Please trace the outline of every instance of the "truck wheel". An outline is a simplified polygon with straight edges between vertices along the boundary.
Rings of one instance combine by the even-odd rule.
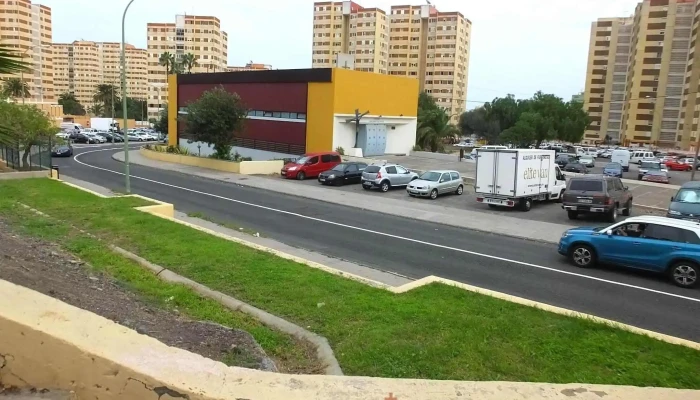
[[[568,211],[568,218],[571,220],[576,220],[578,217],[578,212],[576,211]]]
[[[625,216],[629,216],[631,215],[632,201],[633,200],[628,200],[625,207],[622,212],[622,215]]]
[[[614,206],[612,210],[608,213],[607,218],[608,222],[612,222],[612,223],[616,222],[618,215],[618,213],[617,206]]]
[[[527,212],[531,210],[532,204],[532,200],[529,198],[524,198],[526,199],[522,199],[521,202],[520,207],[522,211]]]

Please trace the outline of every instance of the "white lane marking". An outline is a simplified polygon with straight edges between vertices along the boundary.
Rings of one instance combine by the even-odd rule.
[[[301,214],[260,205],[187,188],[133,175],[129,175],[133,178],[142,180],[181,190],[240,204],[266,210],[345,228],[406,241],[443,249],[515,264],[577,277],[625,287],[677,298],[694,302],[700,303],[700,298],[694,298],[634,285],[562,270],[521,261],[514,260],[505,258],[447,246],[377,231],[322,219]],[[123,173],[95,166],[80,161],[77,157],[87,154],[111,150],[116,149],[101,149],[82,153],[74,157],[74,160],[80,164],[88,167],[120,175],[126,175]]]

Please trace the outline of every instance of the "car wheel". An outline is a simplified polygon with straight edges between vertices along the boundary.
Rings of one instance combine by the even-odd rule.
[[[437,189],[433,189],[430,193],[430,198],[433,200],[437,199],[438,195],[438,193]]]
[[[521,211],[528,212],[531,210],[532,205],[532,201],[530,198],[526,198],[521,200]]]
[[[383,192],[388,192],[390,188],[390,184],[389,181],[383,181],[380,185],[380,190]]]
[[[641,181],[643,176],[642,175],[638,175],[638,180]]]
[[[622,212],[622,215],[625,216],[629,216],[631,215],[632,201],[630,200],[628,200],[625,207]]]
[[[698,285],[698,280],[700,272],[700,268],[697,263],[686,261],[682,261],[674,264],[669,270],[670,279],[672,280],[675,285],[684,288],[692,288]]]
[[[618,215],[618,213],[617,206],[614,206],[612,210],[608,213],[607,218],[608,222],[616,222]]]
[[[464,190],[463,186],[461,185],[459,185],[456,191],[457,196],[458,195],[462,195]]]
[[[305,180],[306,176],[305,178],[305,173],[303,172],[299,172],[296,176],[298,180]]]
[[[577,266],[581,268],[588,268],[594,266],[596,262],[596,257],[595,252],[590,246],[582,244],[577,244],[572,247],[570,251],[570,258],[573,263]]]
[[[576,220],[578,217],[578,212],[576,211],[568,211],[568,218],[571,220]]]

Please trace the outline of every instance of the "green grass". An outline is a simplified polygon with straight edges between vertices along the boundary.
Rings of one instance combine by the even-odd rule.
[[[426,286],[401,295],[396,295],[242,246],[129,208],[129,199],[101,199],[52,181],[32,180],[0,182],[0,214],[19,215],[14,202],[19,201],[74,224],[162,266],[294,322],[328,338],[345,373],[355,375],[439,379],[528,381],[561,383],[574,382],[700,389],[700,351],[667,343],[586,320],[559,315],[438,284]]]
[[[219,222],[205,214],[200,212],[193,212],[186,215],[192,218],[196,218],[219,225],[220,226],[252,236],[262,237],[266,237],[265,236],[254,230],[243,227],[239,225],[227,222]]]

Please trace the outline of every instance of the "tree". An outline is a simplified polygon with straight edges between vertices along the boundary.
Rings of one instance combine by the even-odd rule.
[[[120,100],[117,89],[114,85],[108,84],[99,84],[97,87],[93,97],[94,102],[102,105],[102,114],[97,114],[103,117],[108,117],[114,118],[116,105]]]
[[[169,121],[168,120],[168,106],[165,102],[163,109],[159,113],[159,117],[154,123],[154,129],[158,132],[168,134]]]
[[[0,120],[4,123],[8,133],[12,136],[12,141],[20,146],[22,153],[22,165],[28,165],[28,161],[33,146],[45,143],[49,138],[59,130],[45,113],[33,105],[22,105],[14,103],[0,103]]]
[[[186,132],[193,137],[195,141],[205,142],[214,147],[214,157],[221,159],[230,159],[235,135],[243,129],[248,110],[243,104],[239,96],[235,93],[230,93],[220,86],[203,93],[201,97],[187,106],[184,118]]]
[[[147,102],[144,100],[140,100],[132,98],[127,97],[127,117],[142,121],[146,120],[147,116]],[[123,103],[120,98],[115,105],[116,109],[115,118],[123,118]]]
[[[501,132],[499,122],[496,120],[488,120],[486,110],[483,106],[478,108],[464,112],[460,117],[459,124],[460,129],[463,136],[468,136],[475,135],[480,138],[487,140],[491,144],[497,143],[499,138],[499,133]]]
[[[29,85],[25,82],[19,78],[10,78],[5,81],[3,87],[3,94],[8,97],[14,98],[16,103],[16,98],[21,98],[23,99],[30,96]]]
[[[541,115],[535,112],[526,112],[521,114],[515,125],[503,131],[500,135],[500,141],[503,143],[512,144],[519,148],[528,148],[532,143],[536,141],[538,132],[546,129],[547,123]]]
[[[22,60],[22,55],[13,48],[0,44],[0,74],[13,74],[30,70],[30,64]],[[0,121],[0,144],[9,144],[13,142],[14,138],[10,129],[6,124]]]
[[[426,111],[423,119],[418,122],[416,139],[416,143],[420,148],[434,152],[442,150],[443,143],[446,139],[453,138],[460,134],[460,129],[450,123],[450,117],[444,109]]]
[[[100,116],[100,117],[104,115],[104,108],[102,104],[98,103],[94,103],[92,106],[88,107],[88,113],[89,113],[94,116]]]
[[[181,62],[182,67],[188,72],[186,73],[191,73],[192,68],[196,67],[197,65],[197,60],[194,54],[190,53],[188,53],[183,55]]]
[[[160,56],[158,61],[159,65],[164,66],[166,74],[182,73],[182,67],[180,63],[178,63],[174,55],[168,52],[163,52]]]
[[[64,114],[75,115],[85,115],[86,111],[84,107],[77,99],[73,93],[65,93],[59,95],[58,104],[62,105],[63,107]]]

